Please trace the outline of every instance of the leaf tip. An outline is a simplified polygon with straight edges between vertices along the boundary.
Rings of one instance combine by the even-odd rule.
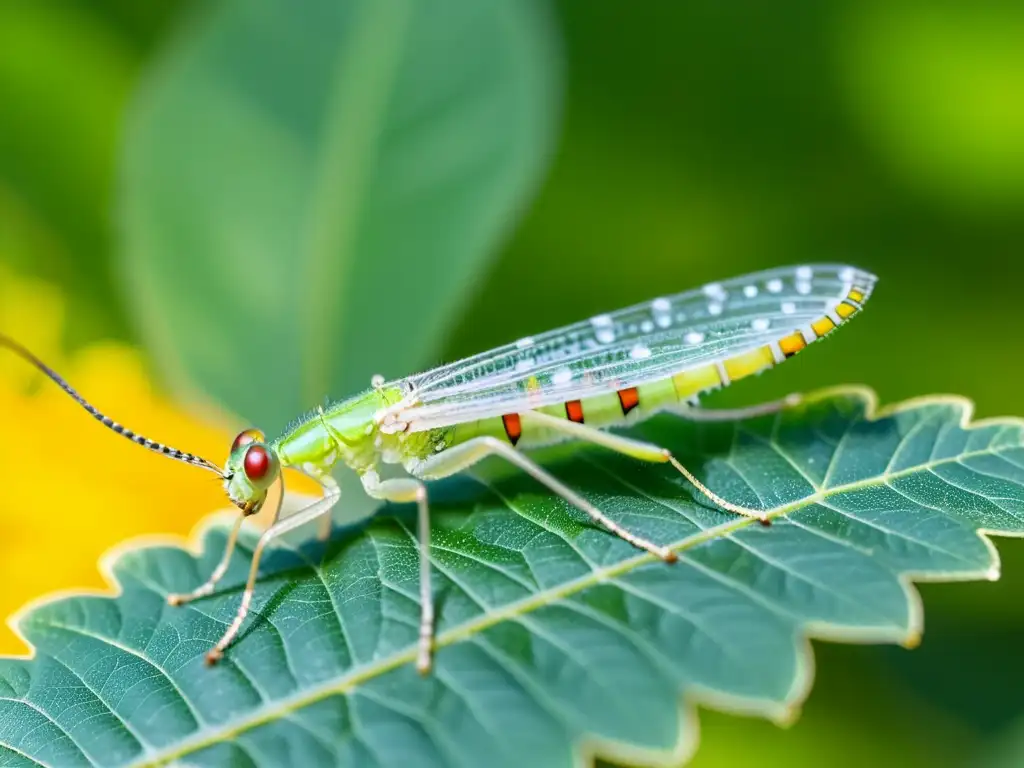
[[[901,642],[902,647],[909,650],[915,649],[920,645],[922,637],[921,632],[915,629],[910,631],[907,635]]]
[[[776,725],[783,728],[789,728],[796,724],[802,713],[802,709],[799,705],[795,705],[786,706],[779,714],[772,718]]]

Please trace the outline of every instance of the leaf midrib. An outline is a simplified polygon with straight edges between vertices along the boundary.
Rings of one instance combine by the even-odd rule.
[[[130,764],[135,768],[161,765],[235,737],[258,726],[271,722],[334,695],[349,693],[365,682],[414,661],[416,653],[415,644],[406,649],[360,668],[354,669],[344,676],[305,690],[256,710],[243,717],[187,739],[163,754],[149,755],[147,760]],[[460,642],[502,622],[533,611],[608,580],[630,572],[641,565],[656,561],[652,555],[643,553],[607,566],[595,568],[589,573],[493,610],[438,634],[434,646],[439,649]],[[985,448],[923,463],[895,472],[884,472],[880,475],[817,491],[810,495],[766,511],[766,518],[774,519],[840,494],[889,483],[894,480],[949,464],[962,464],[965,460],[988,455],[998,455],[1019,446],[984,447]],[[758,519],[742,517],[705,529],[668,545],[673,551],[682,552],[758,523]]]

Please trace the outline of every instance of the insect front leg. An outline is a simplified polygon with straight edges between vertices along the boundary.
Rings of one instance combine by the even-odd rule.
[[[337,488],[337,484],[328,472],[319,470],[312,465],[304,467],[291,467],[305,475],[319,484],[325,489],[332,488]],[[333,518],[331,514],[324,514],[318,527],[316,535],[318,540],[322,542],[329,540],[333,529]]]
[[[669,463],[678,471],[701,493],[715,504],[730,512],[759,520],[763,523],[769,522],[766,511],[747,508],[728,502],[710,490],[673,456],[667,449],[648,443],[632,439],[574,422],[557,418],[540,412],[530,411],[520,415],[522,419],[561,432],[567,436],[607,448],[616,452],[639,460],[660,463]]]
[[[412,478],[397,478],[381,481],[375,471],[371,470],[364,473],[361,477],[364,489],[372,498],[399,503],[417,503],[417,525],[418,543],[420,566],[420,591],[421,611],[417,663],[417,670],[422,674],[428,673],[431,667],[433,634],[434,628],[434,611],[431,581],[429,549],[430,531],[429,511],[426,488],[423,482]]]
[[[644,550],[667,562],[676,562],[677,554],[668,548],[659,546],[621,527],[588,501],[556,478],[535,462],[509,445],[493,437],[484,436],[476,438],[443,451],[425,460],[416,470],[415,474],[424,479],[440,479],[457,473],[468,468],[488,456],[495,455],[503,458],[518,467],[555,493],[584,512],[597,523],[634,546]]]
[[[222,558],[206,582],[188,593],[179,594],[173,593],[167,596],[167,603],[173,606],[180,606],[199,598],[212,594],[216,585],[226,573],[235,547],[242,523],[249,516],[248,512],[243,512],[236,517],[229,534]],[[281,512],[284,493],[283,481],[271,526],[277,522]]]
[[[223,653],[237,635],[248,613],[253,596],[261,559],[264,549],[274,539],[287,532],[316,519],[322,515],[329,514],[340,498],[340,489],[335,481],[327,475],[319,479],[324,489],[324,497],[282,520],[278,520],[275,514],[275,523],[261,535],[254,550],[248,578],[237,613],[222,637],[206,655],[207,664],[214,664],[223,657]]]
[[[216,585],[226,572],[235,546],[240,529],[246,515],[242,513],[237,515],[231,528],[222,558],[209,577],[204,583],[190,592],[180,594],[176,593],[170,594],[166,597],[168,604],[174,606],[179,606],[208,595],[212,593]]]

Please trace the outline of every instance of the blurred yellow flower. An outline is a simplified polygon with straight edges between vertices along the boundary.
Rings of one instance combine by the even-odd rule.
[[[55,590],[105,587],[96,562],[103,552],[127,537],[147,533],[187,533],[202,515],[226,505],[222,489],[213,474],[154,455],[101,427],[66,395],[9,352],[0,349],[0,475],[4,479],[0,507],[0,616],[6,617],[30,599]],[[17,278],[0,268],[0,328],[24,344],[69,380],[84,396],[117,421],[146,436],[219,462],[227,451],[232,437],[226,427],[201,423],[153,390],[138,351],[118,343],[95,344],[70,357],[61,356],[62,300],[57,290],[37,281]],[[0,630],[0,654],[22,653],[27,650],[5,623]]]

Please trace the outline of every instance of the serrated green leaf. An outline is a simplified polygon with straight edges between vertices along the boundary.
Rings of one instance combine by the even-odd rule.
[[[555,37],[543,2],[481,3],[474,0],[370,0],[305,2],[300,13],[289,0],[220,0],[184,29],[141,88],[127,130],[120,213],[123,259],[132,306],[157,366],[180,391],[203,393],[271,433],[324,397],[363,389],[374,372],[394,377],[431,362],[464,297],[526,203],[547,163],[556,124],[560,74]]]
[[[812,684],[808,638],[916,644],[922,626],[921,607],[909,579],[995,579],[999,560],[982,532],[1024,535],[1024,421],[994,420],[967,426],[971,404],[955,397],[923,399],[875,414],[869,391],[845,389],[818,394],[779,415],[726,424],[694,424],[666,414],[632,428],[631,434],[665,445],[726,499],[772,509],[770,528],[718,511],[703,501],[674,471],[572,445],[544,457],[549,467],[621,523],[659,543],[671,543],[682,557],[673,567],[641,555],[520,475],[494,473],[432,485],[434,587],[440,616],[435,675],[422,680],[412,667],[418,618],[416,551],[409,509],[389,509],[364,525],[338,532],[326,548],[308,543],[275,551],[266,562],[255,600],[257,614],[219,667],[206,668],[202,656],[235,613],[249,551],[236,555],[223,592],[185,608],[167,607],[165,595],[193,587],[213,568],[225,540],[223,525],[205,528],[199,557],[173,545],[123,551],[110,565],[119,597],[76,596],[37,606],[20,616],[19,627],[36,649],[35,658],[0,663],[0,752],[7,765],[187,765],[574,766],[582,754],[598,753],[643,764],[674,764],[693,751],[696,741],[694,702],[788,721]]]

